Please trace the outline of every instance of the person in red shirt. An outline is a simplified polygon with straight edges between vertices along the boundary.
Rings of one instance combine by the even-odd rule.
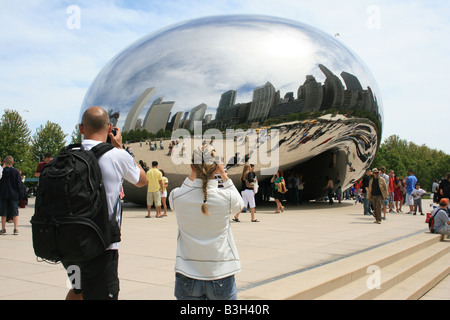
[[[394,181],[395,179],[394,170],[389,170],[388,174],[389,178],[388,191],[389,193],[388,198],[389,208],[389,212],[392,213],[395,211],[393,209],[394,205]]]
[[[44,161],[39,163],[35,172],[35,177],[38,178],[39,178],[42,171],[46,164],[48,164],[53,158],[51,153],[47,152],[44,156]]]

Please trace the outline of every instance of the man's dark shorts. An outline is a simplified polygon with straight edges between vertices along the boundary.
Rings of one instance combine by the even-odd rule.
[[[84,300],[117,300],[119,291],[118,266],[118,250],[106,250],[103,254],[89,261],[80,263],[63,262],[63,265],[66,270],[71,281],[73,290],[77,294],[82,294]]]
[[[19,215],[18,208],[18,200],[6,199],[0,199],[0,216],[11,217],[15,217]]]

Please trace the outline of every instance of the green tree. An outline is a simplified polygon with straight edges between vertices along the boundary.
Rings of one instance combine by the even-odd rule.
[[[31,148],[31,153],[32,159],[36,161],[43,160],[43,156],[46,152],[50,152],[55,157],[61,150],[65,145],[65,138],[68,136],[63,131],[60,125],[49,121],[48,120],[45,126],[41,125],[40,127],[36,129],[36,132],[33,136]]]
[[[18,167],[26,160],[29,154],[30,135],[31,131],[28,127],[27,122],[23,120],[18,111],[12,110],[5,110],[0,122],[0,151],[2,161],[6,156],[10,155],[14,158],[15,166]]]
[[[381,144],[371,168],[384,166],[388,170],[393,169],[398,176],[406,177],[408,170],[413,170],[420,183],[422,188],[430,190],[434,179],[439,179],[450,170],[450,156],[441,151],[431,149],[425,145],[420,146],[402,139],[396,135],[392,135]]]
[[[78,126],[77,124],[72,132],[71,137],[71,144],[77,144],[81,143],[81,132],[80,134]]]

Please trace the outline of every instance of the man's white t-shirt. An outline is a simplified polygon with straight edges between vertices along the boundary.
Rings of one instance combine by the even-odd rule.
[[[105,187],[107,203],[108,203],[108,211],[111,219],[114,213],[114,206],[117,205],[117,212],[120,212],[121,201],[118,201],[122,187],[123,180],[126,180],[132,184],[138,183],[140,176],[140,170],[133,158],[129,153],[122,149],[114,148],[102,156],[99,160],[99,165],[102,171],[102,176]],[[99,141],[85,139],[82,143],[85,149],[89,150],[101,142]],[[119,246],[118,242],[110,245],[108,249],[117,250]],[[120,218],[120,214],[117,214],[117,220],[120,226],[121,223]]]

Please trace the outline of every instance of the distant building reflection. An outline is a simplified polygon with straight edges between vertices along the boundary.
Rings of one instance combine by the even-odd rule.
[[[187,112],[180,111],[174,114],[169,122],[170,115],[176,101],[164,102],[162,98],[155,99],[142,122],[138,120],[139,115],[150,98],[155,93],[155,88],[147,88],[134,104],[127,116],[123,130],[125,132],[138,129],[144,129],[151,133],[157,133],[160,129],[173,131],[182,127],[193,132],[195,121],[203,121],[203,129],[215,128],[224,129],[235,126],[254,127],[276,123],[281,120],[290,121],[311,117],[317,117],[328,111],[348,115],[365,116],[380,126],[382,121],[377,99],[374,95],[371,88],[364,89],[358,78],[354,75],[344,71],[340,75],[344,82],[324,65],[319,64],[318,68],[325,76],[325,83],[318,82],[313,75],[307,75],[303,84],[299,87],[296,99],[293,92],[288,92],[281,99],[281,93],[269,82],[254,89],[252,101],[236,103],[239,93],[235,90],[228,90],[220,96],[214,120],[212,114],[206,114],[207,105],[198,101],[199,105]],[[111,120],[117,123],[118,113],[111,113]]]

